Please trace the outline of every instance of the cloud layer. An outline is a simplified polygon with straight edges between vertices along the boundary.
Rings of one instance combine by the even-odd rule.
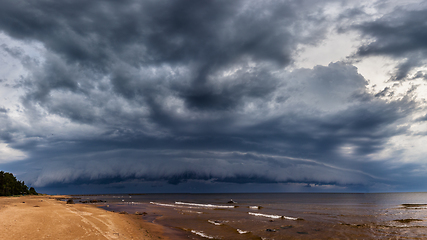
[[[371,80],[360,73],[355,63],[374,56],[382,56],[397,61],[396,70],[389,79],[409,82],[426,78],[423,68],[426,49],[423,10],[391,10],[379,4],[374,20],[361,21],[359,17],[371,15],[368,5],[342,1],[269,1],[261,3],[257,1],[78,1],[68,2],[34,1],[7,1],[0,2],[0,30],[3,35],[1,47],[2,58],[16,61],[21,68],[13,73],[2,71],[1,90],[17,92],[10,104],[0,104],[1,142],[25,160],[3,163],[3,167],[17,171],[28,184],[47,188],[89,185],[95,188],[103,188],[134,185],[126,191],[150,191],[154,188],[171,190],[202,183],[217,191],[225,186],[251,186],[255,184],[310,185],[348,191],[374,190],[379,186],[387,186],[389,190],[406,188],[404,184],[397,184],[407,173],[424,166],[417,154],[407,159],[408,149],[398,145],[399,139],[422,134],[424,111],[416,85],[398,95],[397,86],[386,88],[381,92],[373,92]],[[301,68],[294,61],[305,47],[321,47],[329,33],[342,34],[354,31],[362,39],[353,54],[325,65]]]

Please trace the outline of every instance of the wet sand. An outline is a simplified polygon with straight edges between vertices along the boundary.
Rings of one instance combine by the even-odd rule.
[[[163,235],[163,227],[158,225],[143,221],[140,216],[132,214],[122,214],[108,211],[98,208],[94,205],[84,204],[67,204],[63,201],[59,201],[55,198],[60,198],[65,196],[23,196],[19,197],[0,197],[0,239],[142,239],[146,240],[159,239],[170,239]]]

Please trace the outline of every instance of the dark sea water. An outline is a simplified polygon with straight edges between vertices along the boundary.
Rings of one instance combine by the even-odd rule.
[[[353,194],[331,193],[290,193],[252,194],[138,194],[79,196],[81,201],[96,199],[107,201],[103,208],[113,211],[125,211],[131,214],[137,212],[144,213],[140,218],[165,226],[171,239],[318,239],[427,239],[427,193],[385,193]],[[231,199],[236,203],[228,203]]]

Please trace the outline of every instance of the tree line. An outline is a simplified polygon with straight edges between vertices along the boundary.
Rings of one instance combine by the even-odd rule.
[[[31,195],[36,195],[38,194],[33,187],[29,188],[26,186],[24,181],[20,182],[22,181],[17,180],[15,176],[11,173],[0,171],[0,196],[8,196],[28,194]]]

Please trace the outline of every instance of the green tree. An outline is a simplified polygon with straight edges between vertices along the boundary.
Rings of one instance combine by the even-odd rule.
[[[11,173],[0,171],[0,196],[9,196],[13,195],[30,194],[36,195],[38,194],[32,186],[29,190],[24,181],[20,182],[22,181],[17,180],[15,176]]]
[[[29,194],[32,195],[38,195],[38,194],[32,186],[29,190]]]

